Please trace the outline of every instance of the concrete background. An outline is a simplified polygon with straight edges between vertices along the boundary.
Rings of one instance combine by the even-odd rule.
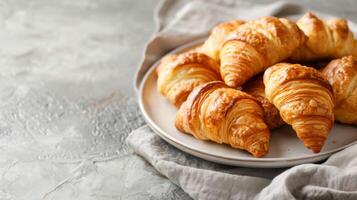
[[[122,199],[190,199],[183,191],[162,176],[140,157],[132,153],[124,142],[130,131],[145,124],[137,107],[133,84],[133,77],[140,60],[144,46],[154,29],[153,11],[158,1],[154,0],[137,1],[127,0],[64,0],[60,1],[36,0],[29,1],[19,0],[0,0],[0,175],[0,200],[63,199],[107,200]]]

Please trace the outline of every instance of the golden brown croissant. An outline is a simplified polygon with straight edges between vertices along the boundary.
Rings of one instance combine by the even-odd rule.
[[[293,61],[309,61],[325,59],[329,59],[338,58],[349,55],[357,55],[357,42],[354,38],[353,34],[349,29],[347,21],[344,19],[337,18],[326,21],[320,19],[312,13],[307,13],[300,19],[297,22],[298,27],[303,31],[308,38],[306,44],[296,50],[293,54],[290,59]]]
[[[217,80],[220,80],[219,71],[219,65],[212,59],[206,55],[201,53],[195,52],[188,52],[183,54],[175,55],[170,55],[164,58],[161,62],[157,69],[158,76],[158,80],[157,84],[159,92],[170,100],[171,103],[178,107],[184,102],[191,91],[197,86],[204,83]]]
[[[264,74],[265,93],[270,102],[271,102],[279,109],[281,116],[285,122],[291,125],[296,132],[299,139],[303,141],[304,145],[316,153],[320,151],[334,122],[333,110],[334,106],[334,98],[331,86],[320,72],[313,68],[305,67],[298,64],[280,63],[267,69]]]
[[[335,118],[340,122],[349,124],[353,124],[357,125],[357,58],[352,56],[348,56],[342,58],[331,61],[322,71],[322,72],[327,78],[329,82],[332,86],[335,96],[336,105],[335,106]]]
[[[223,143],[231,145],[232,147],[246,150],[256,157],[260,157],[267,154],[268,150],[270,135],[269,130],[263,119],[263,110],[260,105],[254,97],[241,91],[226,86],[223,82],[217,81],[204,84],[195,88],[180,108],[176,116],[175,126],[182,132],[189,133],[195,137],[202,140],[210,140],[219,143]]]
[[[263,108],[264,112],[264,120],[270,129],[273,129],[281,126],[285,124],[285,123],[280,116],[279,111],[274,105],[269,102],[265,95],[265,87],[263,81],[263,77],[260,75],[250,80],[245,84],[243,86],[243,91],[255,97],[261,104]]]
[[[233,20],[231,21],[219,24],[213,28],[209,37],[200,49],[201,52],[209,56],[218,62],[220,61],[220,57],[219,56],[221,48],[226,36],[230,33],[235,30],[240,26],[246,22],[242,20]]]
[[[227,38],[223,45],[220,55],[221,63],[221,75],[227,85],[234,87],[240,86],[255,75],[263,71],[268,67],[276,63],[289,57],[293,51],[305,42],[305,36],[295,23],[283,18],[269,17],[262,17],[262,18],[248,22],[238,27],[236,31],[232,32]]]

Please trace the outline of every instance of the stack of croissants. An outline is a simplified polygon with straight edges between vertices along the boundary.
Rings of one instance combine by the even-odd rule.
[[[267,154],[269,149],[270,130],[286,124],[291,125],[297,136],[308,149],[315,153],[320,152],[336,119],[339,123],[357,125],[357,44],[346,20],[337,18],[328,20],[321,19],[312,13],[307,13],[296,21],[269,16],[248,21],[236,20],[219,24],[213,28],[210,35],[203,45],[179,54],[170,54],[162,59],[157,69],[158,78],[157,85],[159,92],[178,108],[175,120],[175,126],[179,131],[193,135],[197,139],[213,141],[220,144],[227,144],[235,148],[246,150],[255,157],[261,157]]]

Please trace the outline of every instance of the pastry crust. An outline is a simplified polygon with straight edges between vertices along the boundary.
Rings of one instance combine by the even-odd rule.
[[[191,134],[198,139],[205,140],[210,140],[221,144],[223,143],[231,145],[232,147],[246,150],[256,157],[261,157],[268,153],[270,134],[269,130],[263,119],[263,109],[254,97],[246,93],[229,87],[222,82],[217,81],[207,83],[196,88],[191,93],[186,102],[183,103],[176,116],[175,125],[179,131]]]
[[[296,132],[299,139],[303,141],[304,145],[315,153],[319,153],[323,145],[333,124],[334,120],[333,110],[334,108],[334,98],[332,88],[328,82],[320,72],[315,69],[299,65],[300,64],[279,63],[267,69],[264,74],[265,93],[269,101],[275,105],[279,109],[281,116],[285,122],[291,125]]]
[[[337,18],[331,19],[327,21],[321,19],[312,13],[307,13],[297,21],[297,24],[304,33],[308,38],[308,39],[305,45],[295,51],[289,60],[301,62],[320,60],[325,59],[330,59],[339,58],[344,56],[353,55],[357,56],[357,42],[354,38],[353,34],[350,30],[347,22],[345,19]]]
[[[177,55],[170,55],[164,58],[161,62],[157,69],[158,79],[157,86],[159,91],[163,96],[167,97],[172,104],[178,107],[184,102],[191,91],[197,86],[204,83],[217,80],[220,80],[219,71],[219,65],[212,59],[206,55],[198,52],[192,51]]]
[[[331,61],[322,71],[322,72],[332,86],[335,96],[336,104],[334,113],[337,121],[348,124],[352,124],[357,125],[357,58],[352,56],[347,56],[342,58]]]
[[[220,54],[221,64],[221,75],[226,84],[232,87],[242,86],[245,82],[257,74],[264,71],[268,67],[289,57],[293,52],[297,48],[304,44],[305,40],[305,36],[295,23],[284,18],[268,17],[263,17],[256,20],[253,20],[242,25],[229,35],[224,43]]]
[[[219,63],[220,62],[220,58],[219,56],[222,45],[225,40],[225,37],[230,33],[235,30],[240,26],[246,22],[242,20],[233,20],[231,21],[219,24],[213,28],[209,37],[202,46],[199,50],[201,52],[209,56]]]
[[[285,124],[280,115],[279,111],[273,104],[269,102],[265,95],[265,87],[263,81],[263,76],[259,75],[259,76],[255,77],[251,80],[248,81],[243,87],[243,91],[255,97],[261,104],[263,108],[264,112],[264,120],[270,129],[273,129],[281,126]]]

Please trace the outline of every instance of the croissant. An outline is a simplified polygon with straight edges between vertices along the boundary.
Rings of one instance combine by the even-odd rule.
[[[320,72],[313,68],[302,66],[298,64],[280,63],[267,69],[264,74],[265,93],[269,101],[273,103],[279,110],[282,118],[286,123],[290,124],[297,134],[298,138],[303,142],[306,147],[310,149],[315,153],[319,153],[323,145],[334,122],[333,110],[334,106],[334,99],[332,87]]]
[[[260,157],[268,153],[270,134],[269,130],[263,119],[263,109],[254,97],[244,92],[231,88],[219,81],[207,83],[198,87],[193,90],[186,101],[181,106],[176,116],[175,125],[179,131],[191,134],[195,137],[202,140],[210,140],[221,144],[223,143],[231,145],[232,147],[246,150],[256,157]]]
[[[348,56],[342,58],[331,61],[322,71],[322,72],[327,78],[333,89],[335,95],[335,99],[336,103],[334,112],[336,120],[343,123],[349,124],[353,124],[357,125],[357,58],[352,56]]]
[[[191,91],[197,86],[204,83],[216,80],[220,80],[219,69],[219,64],[212,59],[206,55],[201,53],[191,51],[182,54],[176,55],[170,55],[164,58],[161,62],[157,69],[158,79],[157,86],[159,91],[163,96],[167,97],[172,104],[178,107],[184,102]]]
[[[209,56],[218,62],[220,61],[220,57],[219,56],[221,48],[226,36],[240,26],[246,22],[242,20],[233,20],[231,21],[219,24],[213,28],[209,37],[200,49],[201,52]]]
[[[349,29],[347,21],[344,19],[337,18],[326,21],[321,20],[315,15],[311,13],[307,13],[300,19],[297,22],[298,27],[303,31],[308,38],[306,44],[296,50],[291,57],[290,60],[303,62],[307,61],[311,61],[325,59],[331,59],[338,58],[349,55],[353,55],[357,56],[357,42],[354,38],[353,34]]]
[[[285,123],[280,116],[279,111],[274,105],[269,102],[265,95],[265,87],[263,81],[263,77],[259,75],[251,80],[250,80],[245,84],[243,86],[243,91],[255,97],[261,104],[264,111],[264,120],[270,129],[273,129],[281,126],[285,124]]]
[[[226,84],[232,87],[237,87],[243,85],[248,80],[258,73],[262,72],[269,66],[287,58],[292,54],[295,49],[302,45],[305,41],[305,36],[295,23],[283,18],[269,17],[264,17],[251,21],[244,24],[239,27],[227,37],[220,52],[221,66],[220,70],[222,78]]]

